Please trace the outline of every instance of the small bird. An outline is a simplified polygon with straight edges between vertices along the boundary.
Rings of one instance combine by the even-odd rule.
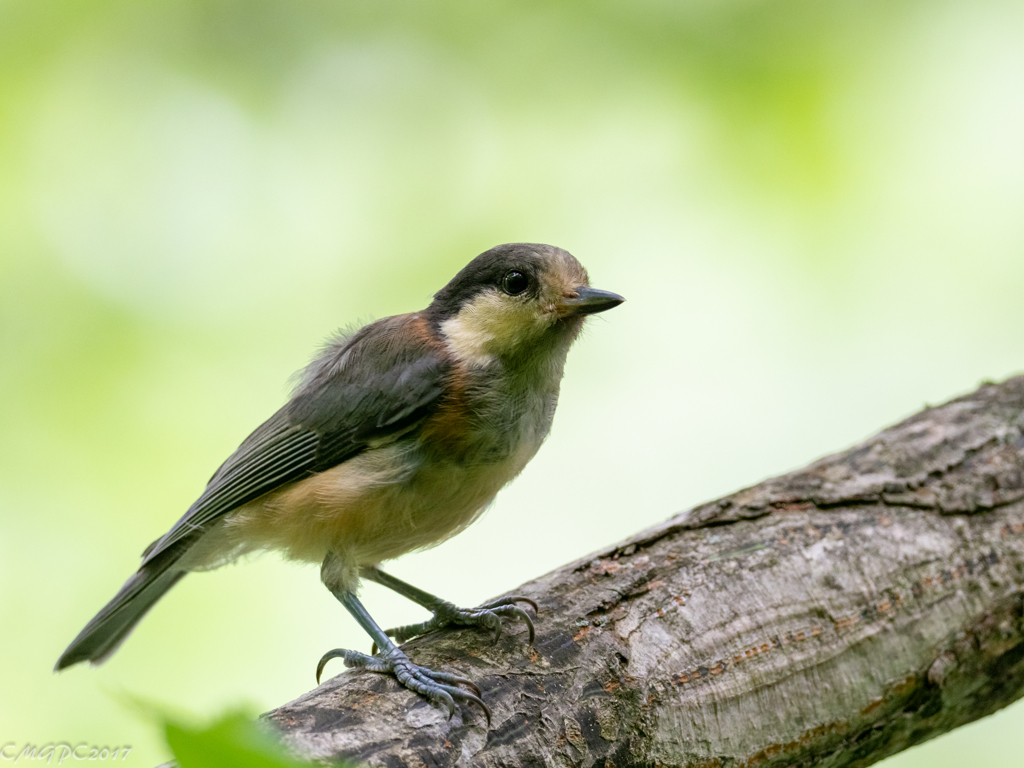
[[[184,516],[144,551],[140,568],[74,639],[57,661],[55,672],[85,660],[97,664],[109,657],[156,601],[189,572],[215,568],[250,552],[276,548],[292,559],[320,563],[322,582],[373,639],[375,655],[337,648],[324,655],[317,668],[317,682],[327,661],[340,657],[346,665],[393,675],[401,684],[454,713],[457,701],[478,704],[491,720],[479,690],[469,679],[415,665],[395,643],[447,625],[478,625],[500,634],[502,616],[525,620],[533,642],[534,624],[519,603],[538,609],[533,600],[515,594],[473,609],[462,609],[383,572],[378,564],[410,551],[433,546],[460,532],[477,518],[501,488],[522,471],[550,431],[567,354],[587,315],[611,309],[625,300],[617,294],[591,288],[586,270],[569,252],[550,245],[517,243],[496,246],[473,259],[419,312],[384,318],[331,340],[305,370],[289,402],[254,431],[220,467]],[[379,583],[432,611],[433,618],[422,623],[382,631],[356,596],[361,577]]]

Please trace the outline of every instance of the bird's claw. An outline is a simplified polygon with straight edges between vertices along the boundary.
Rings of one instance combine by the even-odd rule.
[[[471,626],[482,626],[493,631],[495,643],[500,638],[502,631],[501,617],[513,617],[522,619],[526,623],[529,633],[529,644],[533,644],[535,637],[535,627],[531,616],[515,603],[522,602],[532,607],[535,613],[539,610],[536,602],[525,596],[513,595],[496,600],[473,609],[461,609],[448,602],[440,602],[434,609],[432,618],[426,621],[385,630],[386,633],[400,643],[435,629],[439,629],[450,625]],[[374,653],[377,645],[373,645]]]
[[[394,648],[386,653],[373,656],[345,649],[335,649],[324,654],[317,666],[317,683],[319,684],[324,667],[332,659],[341,658],[347,667],[365,669],[372,672],[392,675],[404,687],[442,706],[448,713],[448,720],[454,715],[457,701],[476,704],[482,708],[490,728],[491,711],[481,698],[481,690],[471,681],[462,677],[416,665],[400,649]],[[471,689],[472,693],[461,689],[456,685],[463,685]]]

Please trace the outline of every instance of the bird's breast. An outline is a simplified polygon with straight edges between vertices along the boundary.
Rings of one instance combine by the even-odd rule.
[[[536,380],[519,381],[510,377],[489,380],[490,371],[457,371],[441,404],[418,427],[393,442],[374,446],[337,466],[267,494],[230,514],[224,529],[239,549],[276,548],[296,559],[320,562],[330,550],[354,565],[374,564],[415,549],[433,546],[455,534],[474,521],[502,487],[520,473],[539,448],[549,431],[557,395],[557,376],[553,386],[540,386]]]
[[[508,434],[483,435],[463,432],[458,440],[445,445],[428,432],[369,450],[333,468],[273,492],[235,511],[226,522],[226,533],[246,548],[278,548],[294,559],[320,562],[330,550],[356,565],[373,564],[440,543],[472,523],[503,486],[520,473],[539,448],[544,436],[532,427],[513,440]]]

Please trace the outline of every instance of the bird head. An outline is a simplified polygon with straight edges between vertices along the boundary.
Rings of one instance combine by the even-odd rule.
[[[579,332],[586,316],[611,309],[625,301],[620,295],[590,287],[587,272],[577,259],[563,249],[543,244],[514,243],[497,246],[476,257],[436,294],[428,311],[452,352],[467,363],[485,365],[496,359],[506,362],[527,359],[554,346],[566,349]]]

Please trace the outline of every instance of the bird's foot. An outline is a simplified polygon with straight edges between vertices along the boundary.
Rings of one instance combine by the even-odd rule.
[[[535,641],[535,628],[530,615],[515,603],[522,602],[533,608],[534,612],[538,612],[538,605],[531,599],[517,594],[496,600],[473,609],[461,609],[446,601],[438,601],[437,606],[430,606],[434,617],[424,622],[388,629],[386,633],[400,643],[429,631],[452,625],[485,627],[493,632],[495,643],[500,638],[502,630],[502,617],[513,617],[522,619],[528,627],[530,645]]]
[[[358,668],[395,677],[401,685],[447,710],[449,719],[454,715],[457,701],[477,704],[483,709],[489,728],[491,720],[491,711],[480,697],[480,689],[471,681],[456,675],[432,670],[415,664],[396,646],[382,653],[372,656],[355,651],[340,649],[331,650],[321,658],[317,668],[317,679],[318,685],[324,668],[330,659],[341,658],[347,667]],[[460,689],[456,685],[463,685],[471,689],[473,693]]]

